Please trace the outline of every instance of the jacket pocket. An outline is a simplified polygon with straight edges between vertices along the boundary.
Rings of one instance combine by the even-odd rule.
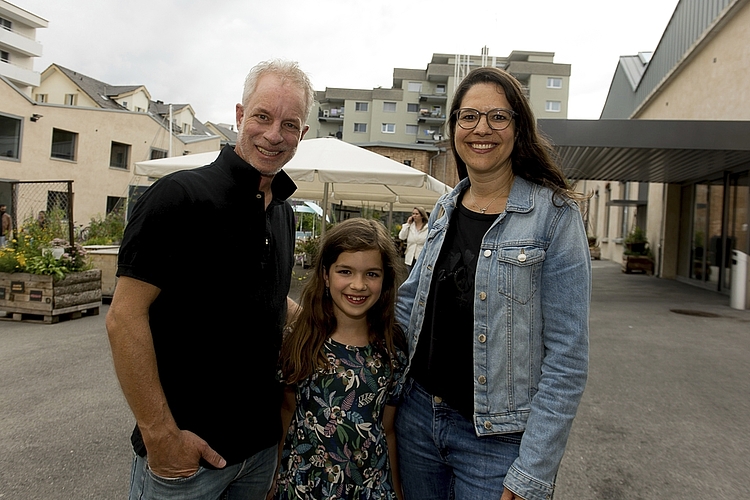
[[[527,246],[515,246],[513,247],[505,247],[498,249],[498,289],[499,293],[521,304],[527,303],[535,294],[546,253],[542,248]]]

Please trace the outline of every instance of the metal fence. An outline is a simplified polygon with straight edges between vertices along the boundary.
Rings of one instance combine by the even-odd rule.
[[[24,224],[35,223],[44,224],[52,220],[60,222],[63,235],[69,242],[75,242],[73,215],[73,193],[72,189],[73,181],[67,180],[58,181],[14,181],[9,183],[11,187],[11,203],[8,212],[12,220],[14,235]]]

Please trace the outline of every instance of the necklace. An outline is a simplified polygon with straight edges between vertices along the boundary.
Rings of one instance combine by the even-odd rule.
[[[477,209],[481,212],[479,213],[485,214],[486,211],[493,202],[499,198],[502,193],[502,192],[497,195],[486,205],[482,209],[476,202],[476,200],[471,187],[470,188],[470,192],[472,199],[472,203],[476,209]]]

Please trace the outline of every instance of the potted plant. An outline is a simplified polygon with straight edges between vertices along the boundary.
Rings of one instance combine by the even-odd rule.
[[[601,250],[597,243],[597,236],[593,235],[588,235],[587,237],[590,254],[592,259],[597,260],[601,259]]]
[[[654,263],[645,232],[641,227],[635,226],[623,241],[626,249],[623,253],[623,272],[628,273],[635,271],[640,271],[650,275],[653,274]]]
[[[66,240],[55,237],[56,232],[48,219],[43,226],[30,219],[18,231],[8,246],[0,249],[0,310],[13,315],[13,319],[20,320],[27,316],[43,316],[43,321],[48,323],[57,322],[63,314],[79,317],[85,311],[90,314],[98,314],[101,297],[101,270],[90,269],[85,250],[77,243],[72,245]]]
[[[314,260],[318,250],[319,242],[319,237],[311,237],[297,242],[295,250],[297,254],[301,256],[303,268],[309,268]]]
[[[648,241],[644,230],[640,226],[635,226],[631,232],[627,236],[624,241],[624,243],[627,249],[626,252],[629,255],[648,255]]]

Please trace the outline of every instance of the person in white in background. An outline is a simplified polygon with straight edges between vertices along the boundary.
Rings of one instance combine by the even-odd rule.
[[[412,268],[418,258],[425,243],[428,231],[427,222],[427,215],[424,207],[414,207],[412,214],[407,220],[399,233],[399,239],[407,241],[407,246],[405,254],[405,263],[410,273]]]

